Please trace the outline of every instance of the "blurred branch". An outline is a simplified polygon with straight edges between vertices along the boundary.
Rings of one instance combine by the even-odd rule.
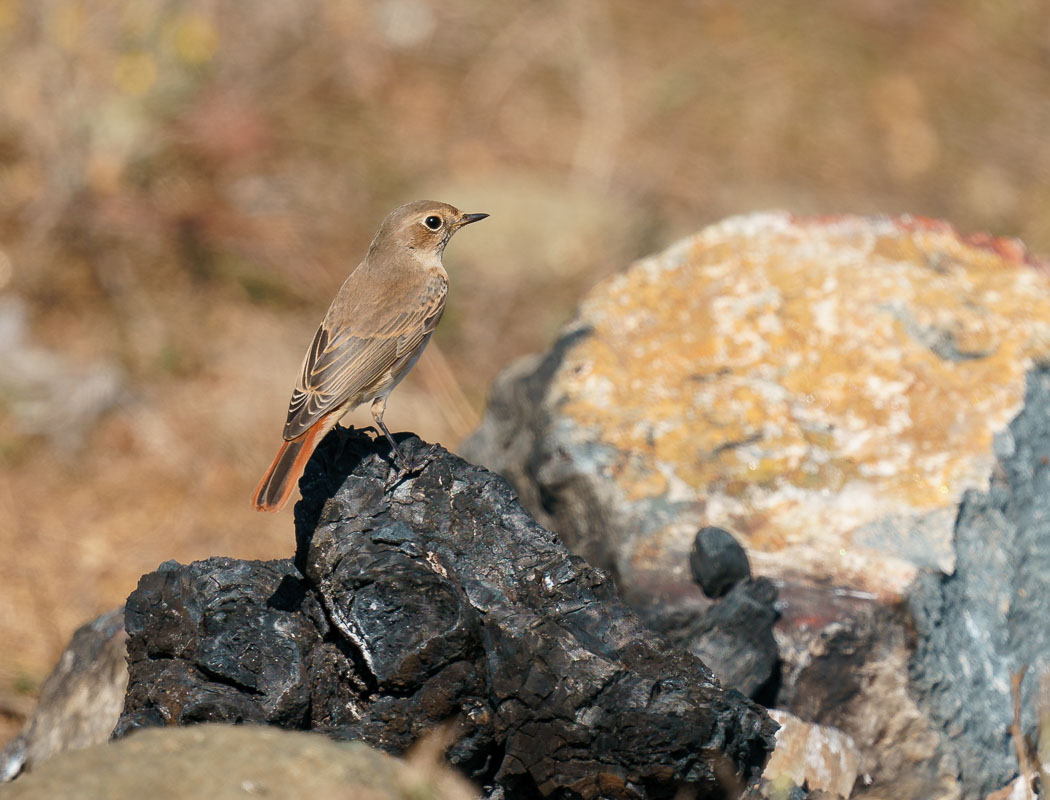
[[[1025,794],[1026,800],[1033,800],[1031,781],[1032,777],[1031,765],[1022,725],[1021,687],[1029,665],[1024,665],[1011,675],[1011,695],[1013,703],[1013,720],[1010,728],[1010,732],[1014,745],[1021,779],[1025,787]]]
[[[580,112],[580,127],[570,166],[576,178],[597,184],[597,190],[605,190],[611,182],[618,164],[619,150],[626,128],[623,96],[615,34],[605,5],[593,0],[582,0],[567,6],[534,5],[526,8],[503,29],[473,66],[464,81],[479,97],[478,107],[494,117],[493,110],[513,99],[515,88],[529,72],[546,63],[553,63],[569,54]],[[558,47],[566,38],[571,42],[570,48]]]
[[[464,78],[462,85],[477,95],[477,109],[490,111],[507,99],[517,82],[563,38],[565,29],[557,13],[563,6],[553,4],[537,3],[524,6],[522,11],[492,39],[487,49],[481,53]]]
[[[625,121],[623,95],[616,41],[606,6],[593,0],[570,5],[576,17],[576,35],[580,61],[577,81],[582,120],[574,157],[574,171],[578,179],[582,178],[596,183],[599,191],[608,189],[617,170],[620,146],[625,134]]]
[[[417,366],[421,374],[422,381],[433,396],[434,401],[449,427],[453,432],[457,442],[476,429],[480,422],[480,415],[468,399],[437,342],[431,342]]]

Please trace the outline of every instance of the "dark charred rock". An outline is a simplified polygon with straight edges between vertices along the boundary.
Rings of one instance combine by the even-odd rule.
[[[778,650],[772,629],[778,616],[774,606],[777,595],[775,586],[768,579],[761,578],[737,583],[726,596],[686,626],[679,643],[710,667],[724,684],[752,697],[772,677],[778,661]]]
[[[766,578],[750,579],[750,567],[746,554],[731,534],[721,528],[707,527],[698,532],[690,559],[690,565],[698,581],[707,585],[705,596],[696,591],[685,596],[652,598],[646,603],[635,602],[635,609],[646,625],[698,657],[708,666],[725,687],[735,689],[755,700],[763,687],[774,689],[772,680],[778,669],[778,646],[774,634],[774,626],[779,616],[777,609],[778,592],[773,583]],[[762,700],[774,700],[773,696],[763,695]]]
[[[750,577],[750,565],[745,550],[729,532],[720,528],[709,526],[701,529],[697,534],[690,553],[690,566],[693,577],[708,597],[717,598],[724,595],[740,582]]]
[[[219,721],[268,723],[290,728],[307,727],[311,696],[308,677],[313,656],[328,628],[317,600],[306,589],[291,561],[249,562],[225,558],[213,558],[186,566],[167,561],[155,572],[144,575],[125,606],[130,678],[124,710],[114,734],[118,737],[134,727]]]
[[[680,785],[691,785],[703,796],[734,796],[757,777],[773,745],[775,722],[736,692],[725,692],[701,661],[650,632],[624,604],[608,576],[571,553],[524,511],[506,481],[437,448],[425,469],[393,486],[388,447],[360,433],[339,431],[324,442],[302,482],[304,499],[296,509],[298,549],[295,563],[212,559],[185,567],[170,563],[143,578],[128,604],[130,684],[119,733],[140,725],[181,724],[206,720],[251,721],[318,730],[336,738],[358,739],[398,754],[439,723],[455,718],[459,724],[447,757],[497,797],[673,797]],[[400,442],[409,458],[421,458],[428,446],[413,437]]]
[[[716,601],[700,596],[663,602],[653,602],[639,608],[638,613],[647,626],[702,660],[712,671],[724,687],[734,689],[765,704],[772,705],[778,698],[774,679],[779,670],[779,651],[774,629],[779,617],[777,588],[767,578],[739,582],[728,594]]]

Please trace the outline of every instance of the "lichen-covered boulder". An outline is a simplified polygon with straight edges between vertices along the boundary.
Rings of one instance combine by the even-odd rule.
[[[519,365],[500,380],[483,426],[464,449],[466,455],[510,476],[530,506],[591,561],[613,569],[629,597],[673,596],[691,585],[687,557],[697,529],[709,525],[727,528],[745,544],[757,574],[809,585],[829,583],[886,599],[898,598],[923,567],[952,570],[952,525],[959,501],[968,489],[985,487],[994,461],[992,438],[1021,409],[1026,372],[1038,358],[1050,356],[1050,270],[1014,241],[961,237],[946,224],[911,218],[795,219],[783,213],[728,219],[641,261],[592,290],[548,357]]]

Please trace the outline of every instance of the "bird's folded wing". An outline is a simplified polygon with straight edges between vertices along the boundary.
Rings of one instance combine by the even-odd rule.
[[[291,440],[305,432],[321,418],[353,399],[382,382],[389,371],[403,359],[412,355],[434,329],[442,313],[445,299],[444,292],[434,292],[425,297],[410,310],[392,314],[377,325],[370,325],[368,334],[349,325],[332,331],[322,322],[304,360],[301,374],[291,398],[284,434],[285,440]]]

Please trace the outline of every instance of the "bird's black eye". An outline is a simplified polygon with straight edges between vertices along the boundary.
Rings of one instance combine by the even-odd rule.
[[[437,231],[442,225],[442,220],[439,216],[431,215],[424,220],[424,224],[432,231]]]

